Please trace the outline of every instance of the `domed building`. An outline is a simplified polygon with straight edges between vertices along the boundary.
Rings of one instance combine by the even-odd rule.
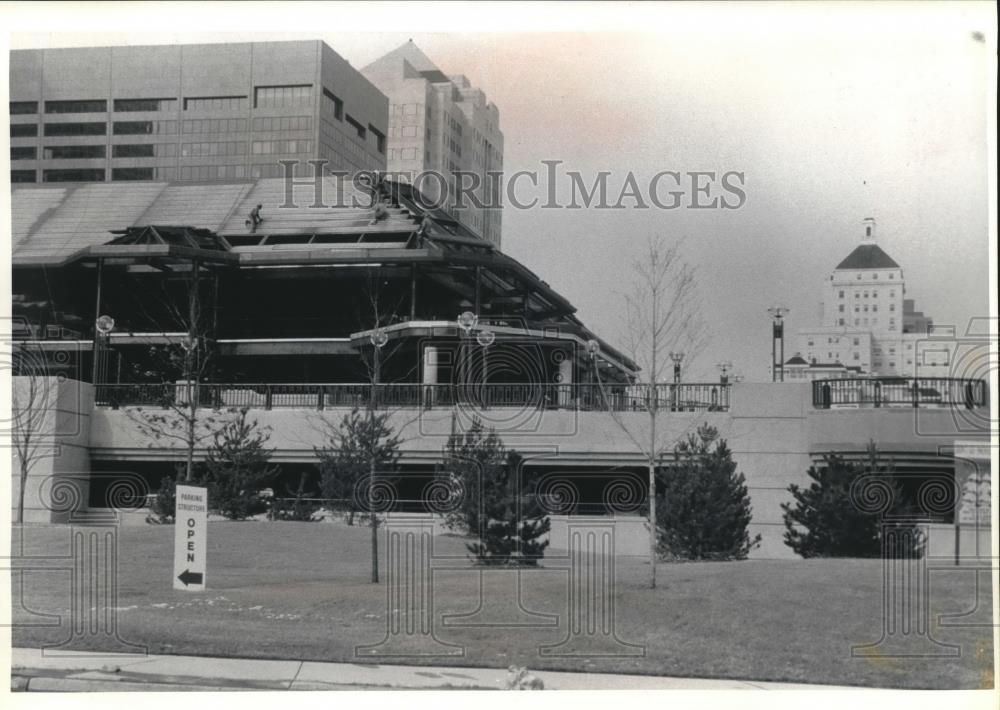
[[[790,375],[796,379],[814,379],[809,372],[816,370],[816,377],[831,377],[831,366],[842,368],[842,376],[875,375],[881,376],[950,377],[955,333],[935,330],[932,319],[916,309],[914,299],[908,299],[903,268],[876,243],[875,219],[866,217],[861,242],[837,265],[824,285],[824,297],[821,307],[821,323],[817,326],[799,330],[796,340],[796,356],[805,361],[805,366],[788,361]]]

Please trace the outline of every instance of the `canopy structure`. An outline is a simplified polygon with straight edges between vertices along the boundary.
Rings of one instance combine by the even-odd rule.
[[[599,340],[602,355],[626,379],[634,377],[636,365],[599,338],[576,317],[573,305],[523,264],[506,255],[407,184],[387,181],[371,186],[336,177],[204,183],[134,183],[20,186],[13,189],[15,294],[22,283],[24,302],[67,301],[67,293],[56,299],[51,292],[53,271],[69,274],[84,292],[89,282],[79,275],[104,270],[104,284],[119,283],[107,269],[179,274],[205,268],[210,270],[237,309],[265,290],[277,288],[269,309],[306,310],[313,322],[298,336],[338,340],[330,352],[343,352],[345,339],[364,327],[331,325],[324,331],[317,323],[325,317],[319,284],[296,300],[290,295],[309,284],[347,283],[361,274],[393,283],[395,322],[451,321],[463,309],[476,313],[483,322],[536,333],[555,332],[578,343]],[[250,329],[219,334],[220,340],[258,342],[274,339],[273,333]],[[356,287],[348,297],[341,291],[333,299],[340,314],[358,308]],[[74,324],[90,321],[97,314],[82,314],[76,308]],[[226,307],[215,305],[219,312],[225,331]],[[91,303],[93,296],[81,293],[74,300]]]

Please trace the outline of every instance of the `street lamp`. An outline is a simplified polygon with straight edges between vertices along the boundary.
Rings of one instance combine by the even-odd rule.
[[[468,336],[478,323],[478,316],[471,311],[464,311],[458,316],[457,321],[458,324]]]
[[[669,355],[674,364],[673,373],[674,379],[674,383],[680,383],[681,379],[681,366],[684,356],[684,352],[670,352]]]
[[[772,382],[779,381],[779,373],[780,375],[780,381],[784,382],[784,325],[783,318],[790,310],[786,307],[776,305],[769,308],[768,312],[772,317]],[[779,340],[780,342],[780,356],[779,353]]]
[[[489,399],[487,386],[488,382],[488,363],[487,356],[488,348],[496,341],[496,335],[494,331],[485,329],[480,329],[476,336],[477,343],[482,347],[482,368],[483,372],[482,379],[482,401],[485,407],[488,403]]]
[[[95,321],[95,328],[97,335],[95,339],[92,370],[92,382],[95,387],[99,384],[98,381],[102,375],[101,370],[102,350],[115,326],[115,320],[111,317],[107,315],[100,315]]]
[[[381,350],[388,342],[388,335],[382,328],[378,327],[369,333],[369,340],[373,348],[373,380],[369,405],[369,437],[370,441],[368,493],[369,512],[371,516],[371,583],[379,583],[378,560],[378,548],[377,517],[374,507],[374,487],[376,468],[376,439],[375,410],[377,402],[377,390],[380,379],[380,356]]]

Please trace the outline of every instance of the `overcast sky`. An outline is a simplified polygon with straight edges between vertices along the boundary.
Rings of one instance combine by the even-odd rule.
[[[527,264],[576,305],[585,323],[614,341],[621,326],[621,292],[628,279],[629,265],[650,233],[684,238],[690,260],[699,268],[703,314],[713,333],[696,369],[714,377],[714,364],[728,359],[749,379],[767,379],[770,354],[768,306],[776,302],[790,307],[789,329],[817,324],[822,280],[860,241],[863,217],[875,216],[879,243],[903,267],[910,297],[938,323],[964,324],[969,317],[988,315],[987,117],[990,59],[987,45],[972,38],[973,28],[899,33],[865,32],[860,23],[857,31],[774,32],[746,34],[712,32],[629,34],[412,35],[414,41],[447,73],[464,73],[498,105],[505,138],[505,173],[542,168],[541,159],[559,160],[593,180],[599,170],[611,171],[610,192],[615,196],[629,170],[648,178],[661,170],[744,171],[747,201],[740,210],[518,210],[506,208],[503,219],[503,250]],[[333,35],[323,37],[358,66],[409,39],[405,34],[365,39]]]
[[[862,218],[876,217],[880,245],[903,267],[910,297],[939,324],[952,323],[963,329],[969,317],[988,315],[988,250],[987,121],[991,111],[996,12],[991,6],[843,5],[804,7],[685,6],[666,8],[655,23],[636,21],[634,31],[594,32],[425,32],[429,22],[415,22],[413,32],[314,32],[358,68],[411,38],[447,73],[465,73],[499,108],[505,144],[505,173],[541,169],[541,160],[559,160],[593,180],[599,170],[608,170],[614,198],[628,170],[647,178],[662,170],[745,172],[746,204],[739,210],[518,210],[506,208],[503,219],[503,250],[526,264],[576,305],[583,321],[611,342],[621,342],[621,291],[627,286],[630,264],[649,234],[685,239],[688,259],[698,267],[703,316],[712,329],[710,343],[689,375],[715,378],[715,363],[727,359],[749,380],[766,380],[770,355],[768,305],[790,306],[789,332],[817,323],[822,280],[860,240]],[[179,34],[128,38],[133,43],[250,39],[246,37]],[[268,32],[253,39],[291,39],[286,32]],[[399,25],[373,11],[378,27]]]

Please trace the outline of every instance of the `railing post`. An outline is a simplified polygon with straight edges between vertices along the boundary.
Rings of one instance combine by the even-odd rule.
[[[874,390],[874,407],[879,408],[881,407],[881,382],[876,381],[873,388]]]
[[[317,406],[317,410],[321,411],[324,409],[325,401],[325,388],[322,384],[318,387]]]
[[[914,408],[919,408],[919,384],[916,378],[913,382],[911,390],[912,394],[912,403]]]
[[[265,388],[265,409],[269,411],[272,407],[272,387],[269,383]]]
[[[823,383],[821,387],[821,404],[824,409],[830,409],[831,405],[831,387],[829,383]]]

